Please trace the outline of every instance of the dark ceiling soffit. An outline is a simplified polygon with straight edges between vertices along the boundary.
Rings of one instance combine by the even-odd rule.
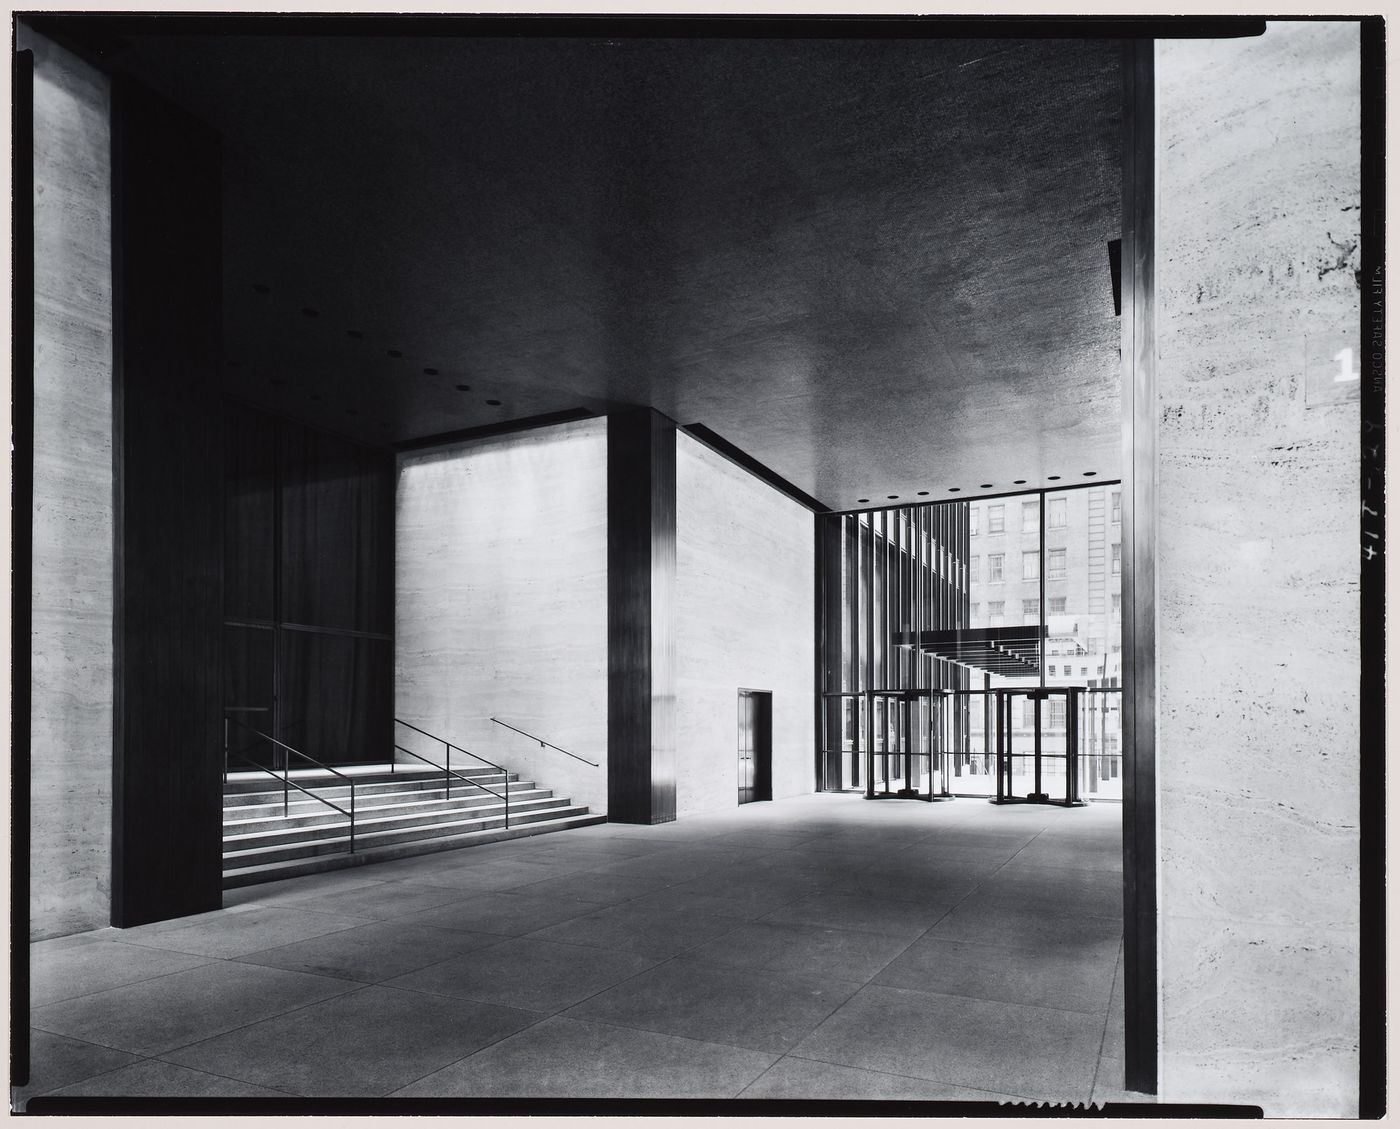
[[[447,445],[474,439],[533,429],[595,417],[598,413],[582,408],[577,408],[436,434],[392,444],[391,449],[397,452],[406,452]]]
[[[830,508],[779,475],[757,460],[704,425],[696,423],[681,426],[681,430],[760,479],[781,493],[816,513],[829,513]]]
[[[106,59],[126,46],[125,37],[137,35],[344,36],[670,38],[684,37],[806,39],[897,38],[934,38],[1219,39],[1262,36],[1267,22],[1264,17],[1168,17],[1134,16],[1095,18],[1062,15],[1033,18],[1018,16],[972,18],[953,16],[724,16],[535,15],[292,13],[282,15],[172,12],[108,14],[18,11],[14,14],[45,35],[62,26],[71,40],[86,42],[87,51]]]

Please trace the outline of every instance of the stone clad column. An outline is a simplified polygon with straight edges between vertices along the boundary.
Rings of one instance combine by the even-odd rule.
[[[675,590],[676,564],[676,424],[650,408],[611,415],[608,428],[608,805],[610,822],[653,824],[676,819]]]

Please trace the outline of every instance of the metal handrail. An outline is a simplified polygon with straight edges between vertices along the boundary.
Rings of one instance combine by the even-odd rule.
[[[419,727],[400,718],[394,718],[395,723],[403,725],[435,741],[440,742],[449,750],[455,749],[499,771],[506,771],[503,766],[496,764],[477,754],[471,752]]]
[[[538,742],[541,747],[548,747],[553,749],[593,767],[600,767],[599,763],[590,761],[585,758],[544,740],[536,735],[523,730],[491,716],[490,721],[528,737]]]
[[[438,765],[422,755],[396,744],[394,748],[427,764],[431,767],[443,771],[449,775],[478,788],[503,801],[506,805],[508,820],[509,786],[508,774],[501,770],[506,778],[504,782],[505,788],[505,795],[501,794],[475,780],[444,766]],[[445,788],[450,799],[450,786],[445,780]]]
[[[355,852],[356,813],[356,783],[354,779],[277,739],[241,722],[225,717],[224,726],[225,781],[227,779],[227,768],[229,757],[229,725],[235,725],[267,741],[283,752],[282,778],[284,786],[284,818],[289,814],[289,788],[294,787],[347,816],[350,820],[349,833],[349,853]],[[295,782],[291,781],[287,753],[290,753],[347,782],[350,790],[350,811],[346,810]],[[238,755],[238,759],[277,778],[276,771],[257,764],[245,757]]]

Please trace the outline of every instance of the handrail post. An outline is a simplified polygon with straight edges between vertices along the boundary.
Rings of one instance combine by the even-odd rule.
[[[510,790],[509,771],[503,768],[503,780],[502,784],[505,806],[505,812],[504,821],[506,830],[510,829],[510,812],[509,808]]]
[[[289,815],[289,756],[286,750],[282,749],[283,770],[284,782],[284,818]]]
[[[356,808],[356,795],[355,782],[352,777],[350,784],[350,818],[349,841],[349,850],[351,854],[355,853]]]
[[[223,721],[223,782],[227,785],[228,777],[229,749],[229,720],[226,715]]]

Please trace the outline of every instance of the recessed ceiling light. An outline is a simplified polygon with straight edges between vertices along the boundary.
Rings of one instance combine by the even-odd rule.
[[[1095,471],[1087,471],[1083,472],[1083,476],[1089,477],[1094,476],[1098,473]]]
[[[923,491],[918,491],[916,496],[927,496],[930,492],[925,490]]]
[[[500,406],[502,402],[498,400],[494,399],[488,399],[484,402],[488,405],[493,406]]]
[[[402,358],[403,354],[400,350],[390,349],[386,351],[388,356],[394,358]]]
[[[962,488],[954,486],[956,487],[951,487],[947,488],[949,492],[958,492]]]
[[[457,390],[463,392],[470,391],[470,385],[464,384],[459,384],[455,386]]]
[[[265,295],[270,293],[270,287],[262,283],[254,283],[252,288],[253,288],[255,292]]]
[[[870,499],[866,498],[860,498],[856,500],[859,503],[868,503]]]
[[[1026,484],[1026,480],[1013,480],[1013,484],[1019,485]]]
[[[889,500],[896,500],[900,497],[896,495],[890,495],[886,497]]]
[[[994,484],[985,483],[979,485],[979,489],[992,489]]]
[[[439,370],[431,367],[426,367],[422,370],[425,375],[435,376],[439,374]]]
[[[307,307],[303,307],[300,313],[309,318],[315,318],[319,316],[319,311],[313,308]]]
[[[1053,476],[1048,476],[1047,481],[1059,481],[1061,476],[1055,475],[1051,475]]]

